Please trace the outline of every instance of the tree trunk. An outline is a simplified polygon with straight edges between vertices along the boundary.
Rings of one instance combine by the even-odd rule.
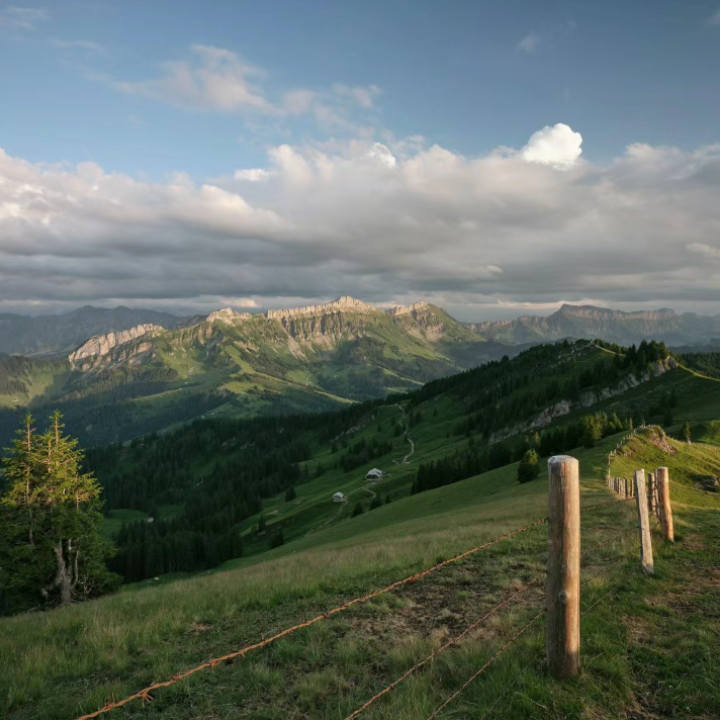
[[[60,591],[61,602],[60,605],[62,607],[71,604],[72,600],[72,593],[73,585],[71,576],[71,572],[66,563],[63,551],[62,540],[59,545],[53,549],[56,557],[57,573],[56,571],[55,585]]]

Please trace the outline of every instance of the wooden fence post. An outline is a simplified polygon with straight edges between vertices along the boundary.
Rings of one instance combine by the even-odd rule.
[[[656,490],[655,473],[648,473],[649,482],[649,486],[648,491],[649,495],[648,499],[649,505],[649,510],[652,515],[656,514]]]
[[[656,482],[658,494],[658,506],[661,523],[665,539],[674,543],[674,528],[671,503],[670,499],[669,472],[667,467],[658,467],[656,470]]]
[[[547,618],[546,629],[546,648],[549,671],[555,678],[565,678],[578,675],[580,671],[580,507],[579,462],[571,456],[554,456],[548,460],[549,489],[548,498],[549,548],[546,587]]]
[[[654,568],[651,536],[650,529],[648,505],[646,491],[645,473],[643,469],[635,471],[634,478],[635,493],[638,513],[638,525],[640,538],[641,554],[641,565],[644,573],[650,575],[654,574]]]

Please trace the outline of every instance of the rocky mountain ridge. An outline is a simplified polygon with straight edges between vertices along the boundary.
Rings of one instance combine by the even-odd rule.
[[[598,338],[624,345],[636,344],[645,339],[663,340],[669,346],[707,342],[720,336],[720,316],[703,316],[690,313],[679,314],[667,307],[656,310],[627,312],[592,306],[578,306],[566,304],[549,316],[523,315],[513,320],[472,323],[468,326],[488,339],[512,343],[544,342],[570,337],[589,339]]]
[[[102,356],[106,355],[113,349],[118,346],[123,345],[153,332],[161,332],[165,329],[158,325],[148,324],[142,324],[127,330],[119,331],[93,337],[88,340],[76,350],[69,355],[68,359],[72,366],[76,367],[81,360],[95,356]]]
[[[204,315],[182,317],[155,311],[120,307],[113,309],[86,307],[68,313],[51,316],[30,317],[0,313],[0,352],[29,356],[66,356],[78,351],[89,339],[97,339],[100,345],[107,344],[100,337],[150,324],[168,330],[190,329],[208,325],[240,325],[258,322],[259,318],[277,322],[293,339],[327,336],[339,337],[344,332],[338,318],[360,327],[362,315],[368,318],[389,317],[396,320],[408,318],[408,331],[415,332],[419,325],[440,338],[449,324],[481,336],[486,340],[509,344],[523,344],[552,341],[566,337],[587,338],[597,337],[621,344],[630,344],[653,338],[664,341],[669,345],[701,345],[720,338],[720,316],[705,316],[688,313],[679,314],[670,309],[628,312],[592,306],[565,305],[549,316],[523,315],[511,320],[458,323],[440,308],[422,300],[407,306],[380,308],[349,296],[343,296],[329,303],[282,309],[272,309],[260,314],[226,308]],[[320,319],[321,323],[307,324],[306,319]]]

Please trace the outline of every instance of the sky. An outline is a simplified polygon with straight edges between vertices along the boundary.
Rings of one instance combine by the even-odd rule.
[[[720,1],[635,0],[629,3],[438,0],[234,0],[123,0],[50,0],[26,5],[0,2],[0,312],[53,313],[85,305],[150,307],[191,314],[226,307],[253,310],[323,302],[345,294],[384,306],[428,300],[466,321],[552,313],[563,301],[628,309],[666,308],[720,314]]]

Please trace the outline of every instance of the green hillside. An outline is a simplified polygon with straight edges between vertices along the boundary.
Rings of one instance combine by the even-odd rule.
[[[6,718],[68,718],[102,707],[108,696],[119,699],[153,682],[248,644],[360,595],[545,516],[547,475],[524,485],[516,484],[514,464],[444,487],[395,500],[391,504],[331,526],[260,556],[244,559],[231,569],[188,579],[135,585],[113,596],[53,613],[19,616],[0,621],[0,696]],[[567,685],[549,681],[543,671],[542,620],[536,624],[450,706],[441,717],[478,717],[492,706],[498,717],[622,717],[642,706],[660,717],[711,717],[720,711],[720,693],[712,677],[720,657],[713,623],[718,611],[716,557],[720,535],[719,495],[697,488],[697,475],[720,474],[720,451],[715,447],[669,441],[670,451],[658,447],[648,433],[630,439],[627,456],[616,460],[611,472],[626,475],[636,468],[669,465],[678,539],[673,547],[664,546],[655,530],[657,574],[649,580],[640,576],[633,505],[611,505],[583,513],[583,676]],[[126,717],[318,718],[340,720],[420,660],[530,580],[541,579],[546,559],[546,527],[540,525],[405,587],[356,606],[231,663],[201,672],[176,686],[153,693],[153,704],[135,701],[117,714]],[[425,718],[536,614],[543,601],[541,582],[456,647],[444,652],[367,711],[368,718]],[[574,450],[581,463],[583,508],[613,500],[604,485],[607,452],[617,444],[617,436],[610,436],[593,450]]]
[[[515,354],[522,348],[484,339],[436,307],[424,303],[385,311],[347,297],[326,305],[253,315],[224,310],[177,328],[164,328],[152,325],[93,338],[65,358],[50,360],[0,356],[0,445],[6,444],[21,415],[29,408],[38,416],[58,407],[65,413],[68,428],[87,445],[102,445],[177,426],[192,419],[249,417],[325,411],[350,403],[416,389],[428,381],[483,364],[489,360]]]
[[[226,561],[235,563],[263,557],[276,546],[303,547],[318,531],[343,533],[359,513],[371,516],[385,511],[384,505],[515,462],[532,446],[544,458],[647,422],[678,423],[686,419],[709,420],[720,416],[720,383],[658,359],[664,352],[659,345],[644,345],[625,354],[585,341],[531,348],[511,360],[497,361],[452,377],[433,382],[412,394],[351,406],[339,413],[239,420],[212,420],[194,423],[172,433],[139,439],[124,447],[116,446],[90,452],[88,460],[105,488],[105,495],[120,551],[112,567],[129,581],[212,569]],[[118,531],[118,512],[139,511],[154,521],[129,524]],[[367,482],[366,473],[376,467],[386,474],[378,484]],[[336,492],[342,493],[346,502],[332,502]]]

